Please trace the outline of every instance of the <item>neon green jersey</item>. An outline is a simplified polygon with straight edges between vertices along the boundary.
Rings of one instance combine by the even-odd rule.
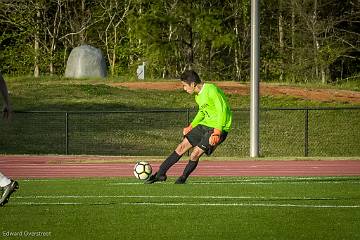
[[[231,126],[232,120],[232,112],[229,105],[228,101],[223,91],[213,84],[208,83],[204,83],[204,84],[201,90],[195,97],[196,102],[199,106],[199,110],[191,124],[193,128],[194,127],[200,124],[223,131],[229,132]]]

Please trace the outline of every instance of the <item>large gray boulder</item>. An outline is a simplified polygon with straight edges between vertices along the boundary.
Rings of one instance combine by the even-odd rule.
[[[107,74],[106,68],[107,69],[104,57],[100,49],[87,45],[81,45],[81,46],[74,48],[71,52],[68,59],[66,68],[65,73],[65,77],[72,78],[105,78]]]

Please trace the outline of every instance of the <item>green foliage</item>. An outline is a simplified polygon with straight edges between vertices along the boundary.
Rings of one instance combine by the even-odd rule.
[[[33,0],[22,3],[16,1],[11,4],[1,3],[0,12],[0,25],[2,32],[0,39],[0,62],[3,72],[13,75],[32,74],[35,63],[39,64],[41,75],[52,74],[63,75],[68,55],[73,47],[86,43],[101,49],[106,57],[110,77],[127,76],[134,78],[138,63],[147,62],[147,76],[151,78],[171,78],[177,76],[186,68],[192,67],[208,79],[249,80],[250,26],[250,1],[240,0],[189,1],[111,0],[93,1],[51,0],[47,1]],[[307,82],[335,83],[356,77],[359,72],[360,60],[358,35],[359,29],[356,21],[359,9],[349,0],[340,3],[334,0],[325,2],[309,0],[279,1],[260,2],[261,78],[265,81]],[[40,51],[33,50],[37,39]]]

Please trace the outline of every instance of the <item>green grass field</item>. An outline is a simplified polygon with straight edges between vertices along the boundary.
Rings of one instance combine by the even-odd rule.
[[[120,87],[111,86],[112,83],[119,82],[115,79],[98,80],[94,79],[85,79],[77,80],[58,77],[46,77],[36,78],[27,76],[15,77],[9,77],[5,76],[10,93],[10,96],[15,110],[22,111],[33,111],[38,110],[57,111],[61,110],[72,111],[82,111],[86,110],[95,111],[110,111],[131,110],[196,108],[197,106],[193,96],[189,96],[185,91],[181,90],[166,91],[150,90],[137,90]],[[291,96],[260,96],[261,108],[282,107],[325,107],[358,106],[358,104],[354,104],[342,102],[324,102],[307,100]],[[249,95],[243,96],[236,94],[227,94],[230,104],[234,108],[249,108],[250,99]],[[346,87],[339,85],[334,86],[330,85],[292,85],[301,88],[329,88],[355,90],[359,90],[359,83],[355,82],[356,85],[351,85]],[[177,81],[179,80],[158,79],[162,81]]]
[[[57,179],[31,180],[20,180],[20,189],[6,206],[0,209],[1,220],[0,229],[1,239],[155,239],[292,239],[360,239],[360,194],[359,189],[360,177],[212,177],[206,178],[192,177],[187,185],[174,185],[172,179],[165,183],[150,185],[145,185],[133,178]],[[34,237],[24,236],[30,234]]]

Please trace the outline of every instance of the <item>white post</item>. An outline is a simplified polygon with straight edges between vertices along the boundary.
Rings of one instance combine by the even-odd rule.
[[[140,80],[144,80],[145,78],[145,62],[143,62],[141,66],[140,64],[137,69],[137,78]]]
[[[250,111],[250,157],[259,157],[259,70],[260,54],[259,31],[259,0],[251,0],[251,71],[250,75],[251,81],[251,89],[250,96],[251,94]]]

